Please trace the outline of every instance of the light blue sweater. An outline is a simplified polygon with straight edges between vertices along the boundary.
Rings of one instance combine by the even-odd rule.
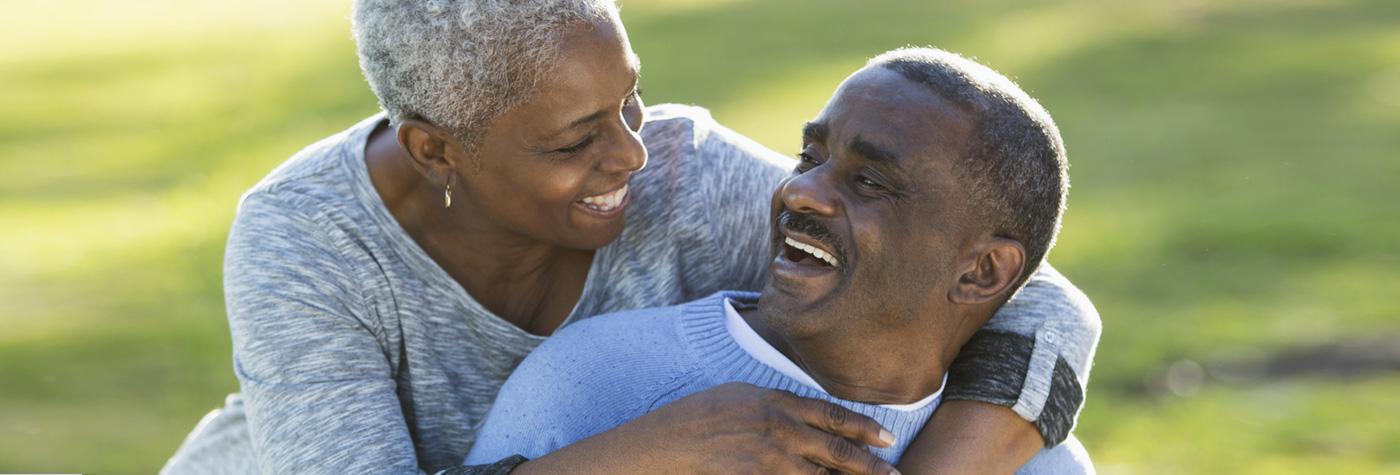
[[[484,464],[515,454],[533,459],[622,424],[690,394],[730,382],[742,382],[832,402],[876,420],[897,437],[896,446],[871,449],[878,457],[895,464],[936,408],[935,403],[911,412],[839,399],[804,384],[753,358],[733,338],[725,327],[725,297],[742,302],[756,302],[758,293],[726,291],[684,305],[631,311],[597,317],[564,328],[529,355],[505,383],[465,463]],[[1087,473],[1093,470],[1081,446],[1071,437],[1065,444],[1042,452],[1022,473]]]

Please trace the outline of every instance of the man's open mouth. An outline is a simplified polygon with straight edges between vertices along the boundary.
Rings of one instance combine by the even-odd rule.
[[[799,264],[826,266],[835,268],[840,267],[840,261],[832,253],[814,245],[803,242],[786,235],[783,242],[783,255],[789,261]]]

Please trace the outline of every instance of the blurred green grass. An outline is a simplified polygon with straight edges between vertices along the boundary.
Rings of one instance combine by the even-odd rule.
[[[931,44],[969,54],[1016,79],[1054,114],[1069,145],[1074,189],[1055,263],[1095,299],[1106,328],[1078,433],[1104,473],[1400,473],[1400,374],[1390,372],[1359,380],[1309,378],[1238,385],[1211,383],[1190,396],[1146,393],[1143,380],[1169,363],[1359,338],[1400,337],[1400,247],[1400,159],[1400,4],[1392,1],[1247,0],[1228,2],[989,1],[956,3],[813,0],[651,0],[622,6],[650,102],[687,102],[708,106],[720,121],[782,152],[795,151],[798,125],[819,110],[835,85],[870,55],[905,44]],[[0,182],[0,471],[155,472],[201,415],[234,389],[220,287],[222,245],[238,194],[298,148],[357,121],[377,108],[358,72],[348,31],[348,1],[12,0],[0,24]]]

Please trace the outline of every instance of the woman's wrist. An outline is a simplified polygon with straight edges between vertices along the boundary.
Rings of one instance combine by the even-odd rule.
[[[658,447],[642,447],[643,441],[663,439],[651,434],[651,427],[638,427],[649,422],[647,416],[638,419],[563,447],[556,451],[521,463],[508,473],[512,475],[532,475],[566,473],[577,474],[606,474],[650,471],[648,455],[664,450]]]

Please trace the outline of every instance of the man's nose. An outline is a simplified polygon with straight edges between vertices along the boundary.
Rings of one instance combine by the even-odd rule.
[[[799,175],[794,176],[783,183],[780,191],[781,199],[785,208],[794,212],[824,216],[835,216],[838,207],[837,202],[829,182],[829,175],[821,166]]]

